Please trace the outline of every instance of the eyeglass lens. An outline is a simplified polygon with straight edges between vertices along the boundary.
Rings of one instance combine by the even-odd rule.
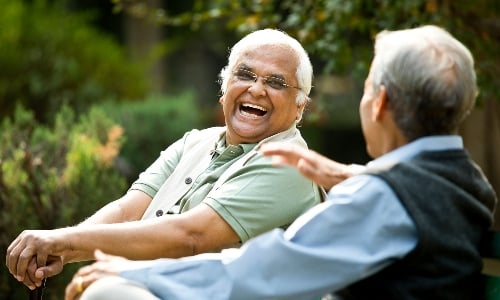
[[[287,84],[286,81],[280,78],[273,76],[265,76],[264,79],[264,83],[270,87],[277,90],[281,90],[290,87],[297,88]],[[241,68],[234,72],[234,74],[238,80],[245,81],[251,81],[255,82],[257,81],[259,76],[256,74],[246,69]]]

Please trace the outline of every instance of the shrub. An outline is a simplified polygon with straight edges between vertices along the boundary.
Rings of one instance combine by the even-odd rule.
[[[126,190],[126,180],[113,167],[113,161],[118,154],[123,141],[121,128],[115,124],[101,111],[94,109],[78,121],[71,109],[64,107],[56,115],[55,125],[51,128],[38,124],[34,119],[33,113],[23,108],[18,108],[13,119],[7,119],[0,125],[0,158],[0,248],[3,254],[12,240],[24,229],[49,229],[76,224],[111,200],[118,198]],[[0,276],[0,299],[21,299],[26,297],[26,288],[9,275],[6,268],[2,268]],[[54,294],[53,299],[59,299],[64,293],[64,288],[72,275],[76,266],[72,266],[56,277],[49,279],[50,289]]]
[[[144,75],[147,65],[131,61],[117,42],[91,26],[92,15],[74,12],[69,13],[62,1],[46,1],[42,0],[20,1],[0,0],[1,7],[0,14],[0,66],[0,117],[11,116],[17,102],[33,111],[37,120],[47,122],[52,121],[54,115],[63,104],[68,104],[78,112],[83,112],[92,104],[106,98],[135,99],[144,97],[148,88]]]
[[[178,95],[162,96],[152,96],[140,102],[126,102],[116,103],[110,101],[99,106],[108,116],[123,127],[127,138],[120,153],[121,171],[128,177],[129,181],[136,179],[138,174],[146,168],[159,156],[160,152],[182,136],[188,130],[195,128],[205,127],[213,111],[200,109],[196,103],[194,93],[188,91]]]

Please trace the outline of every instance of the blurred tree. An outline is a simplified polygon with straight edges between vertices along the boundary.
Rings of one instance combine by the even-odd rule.
[[[92,104],[105,98],[134,99],[144,96],[148,88],[147,83],[143,75],[145,66],[140,63],[129,60],[121,46],[114,40],[100,32],[90,25],[93,16],[89,13],[69,13],[63,1],[46,1],[42,0],[24,1],[0,0],[1,9],[0,14],[0,53],[0,117],[11,116],[17,103],[21,103],[27,108],[33,110],[37,120],[49,122],[62,105],[66,103],[78,112],[82,112]]]
[[[186,131],[196,128],[200,129],[206,127],[208,123],[212,123],[211,117],[212,111],[203,110],[199,109],[192,91],[186,91],[181,94],[166,96],[150,96],[140,102],[131,103],[127,102],[117,103],[110,101],[95,106],[104,111],[107,116],[123,127],[128,142],[123,145],[117,162],[117,166],[122,174],[126,175],[129,183],[137,179],[139,173],[145,170],[159,156],[161,151],[183,136]]]
[[[326,73],[347,74],[364,78],[372,55],[372,40],[375,34],[381,30],[407,28],[430,23],[442,26],[450,31],[470,48],[476,59],[480,85],[482,86],[482,98],[493,98],[500,99],[500,92],[497,87],[500,83],[500,57],[496,54],[500,52],[500,2],[495,0],[404,0],[305,0],[301,1],[289,0],[245,0],[241,1],[223,0],[192,0],[190,8],[183,12],[172,15],[168,10],[150,8],[145,0],[113,0],[115,11],[123,11],[134,16],[149,19],[159,24],[171,26],[188,26],[195,31],[209,22],[222,19],[230,29],[234,29],[243,34],[256,29],[267,27],[280,28],[300,40],[312,56],[319,58],[324,64],[322,71]]]
[[[24,229],[51,229],[76,224],[110,201],[116,199],[126,191],[126,180],[112,167],[123,143],[123,129],[110,120],[102,111],[95,109],[77,119],[71,109],[64,107],[56,114],[54,125],[50,127],[38,123],[31,112],[18,106],[13,118],[6,118],[0,125],[0,188],[0,252],[4,254],[11,241]],[[14,279],[5,267],[0,269],[0,299],[22,299],[26,297],[26,287]],[[63,274],[49,279],[50,292],[55,294],[47,299],[60,299],[65,287],[75,270],[74,266],[65,269]]]

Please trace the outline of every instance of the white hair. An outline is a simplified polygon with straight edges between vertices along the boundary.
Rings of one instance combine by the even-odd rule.
[[[474,69],[474,61],[470,52],[464,45],[443,29],[436,26],[429,25],[416,28],[396,31],[383,31],[377,35],[375,43],[375,55],[372,66],[372,79],[374,91],[378,91],[381,85],[385,86],[388,96],[389,106],[394,113],[395,121],[406,137],[412,140],[425,135],[436,134],[448,134],[456,132],[460,124],[474,106],[477,94],[476,75]]]
[[[298,58],[298,64],[295,76],[298,83],[299,90],[297,95],[296,102],[299,106],[309,100],[308,96],[311,90],[313,74],[312,64],[306,51],[298,41],[282,31],[275,29],[264,29],[252,32],[244,37],[233,46],[229,53],[228,63],[221,71],[219,76],[220,78],[221,90],[222,94],[225,94],[229,79],[237,61],[244,52],[250,48],[266,45],[284,45],[290,47],[296,54]]]

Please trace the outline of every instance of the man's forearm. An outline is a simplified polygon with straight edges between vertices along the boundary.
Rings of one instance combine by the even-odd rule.
[[[180,257],[192,254],[192,243],[186,233],[173,222],[170,222],[166,217],[161,220],[146,220],[113,224],[93,224],[81,225],[71,228],[66,235],[67,245],[67,251],[63,252],[64,263],[81,261],[93,259],[93,253],[97,249],[110,254],[121,256],[131,259],[152,259],[162,257]]]
[[[78,225],[102,224],[106,224],[117,223],[123,222],[123,213],[121,208],[118,203],[119,199],[109,203],[100,209],[95,213],[91,216],[83,221]]]
[[[109,203],[100,209],[90,217],[81,223],[81,225],[96,224],[109,224],[140,220],[146,209],[151,202],[152,198],[144,192],[137,190],[130,190],[125,195],[118,199]]]

